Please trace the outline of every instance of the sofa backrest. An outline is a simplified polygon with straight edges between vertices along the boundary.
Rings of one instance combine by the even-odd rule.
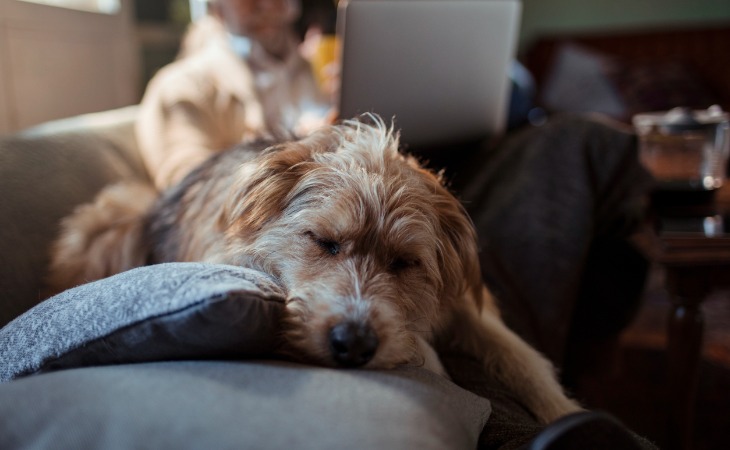
[[[149,179],[137,149],[134,125],[137,108],[134,106],[115,110],[69,118],[40,125],[15,134],[0,137],[0,327],[42,300],[43,283],[49,259],[50,246],[57,234],[60,220],[71,212],[77,205],[90,201],[100,189],[109,184],[128,178]]]

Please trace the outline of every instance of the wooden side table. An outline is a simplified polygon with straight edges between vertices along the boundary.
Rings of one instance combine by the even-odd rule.
[[[646,251],[651,259],[665,268],[667,287],[672,303],[672,308],[668,321],[668,343],[667,347],[668,367],[667,393],[669,401],[667,443],[671,449],[690,449],[693,429],[695,396],[698,378],[704,329],[704,321],[701,304],[713,290],[730,285],[730,202],[730,185],[724,185],[710,201],[702,204],[688,204],[674,205],[668,204],[666,196],[657,208],[656,227],[646,246]],[[692,222],[701,225],[694,230],[686,225]],[[684,223],[684,227],[674,227],[678,223]]]

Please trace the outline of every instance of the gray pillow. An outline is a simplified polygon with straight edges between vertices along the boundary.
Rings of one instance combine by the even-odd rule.
[[[388,371],[332,369],[272,361],[178,361],[95,367],[59,371],[0,384],[0,448],[5,449],[229,449],[408,449],[431,450],[476,448],[478,437],[491,411],[489,402],[424,369],[404,368]]]
[[[135,269],[115,276],[68,290],[39,304],[0,329],[0,382],[34,373],[81,366],[178,359],[223,358],[241,358],[267,354],[275,350],[277,332],[285,297],[283,290],[266,274],[239,267],[198,263],[169,263]]]

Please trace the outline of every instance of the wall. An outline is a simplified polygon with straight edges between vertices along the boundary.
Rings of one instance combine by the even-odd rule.
[[[524,51],[538,36],[545,34],[549,35],[578,32],[646,28],[655,28],[678,27],[701,23],[730,23],[730,0],[523,0],[523,19],[520,42],[520,50]]]
[[[135,42],[130,0],[122,0],[122,9],[115,15],[99,14],[12,0],[0,0],[0,132],[14,131],[54,119],[128,105],[138,101],[138,56]]]

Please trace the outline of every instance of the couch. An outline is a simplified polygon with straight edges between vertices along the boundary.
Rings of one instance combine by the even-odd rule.
[[[126,178],[148,179],[134,137],[135,106],[51,122],[0,139],[0,367],[0,448],[365,448],[653,448],[652,444],[626,430],[616,419],[601,413],[581,413],[541,426],[511,393],[488,377],[474,361],[463,355],[445,352],[441,356],[452,380],[440,378],[418,366],[389,371],[343,370],[304,366],[272,357],[283,294],[266,275],[235,267],[188,263],[170,264],[138,269],[69,290],[44,302],[44,280],[50,245],[58,231],[59,221],[78,205],[90,200],[104,186]],[[595,272],[569,269],[570,279],[538,279],[552,270],[523,263],[537,253],[527,245],[546,226],[530,215],[536,213],[553,221],[556,211],[573,211],[572,205],[527,209],[519,195],[542,201],[558,194],[543,191],[516,192],[520,175],[509,172],[517,154],[540,174],[545,146],[552,148],[557,136],[573,136],[556,152],[582,146],[575,158],[565,156],[561,164],[585,165],[588,157],[628,175],[635,153],[635,138],[608,125],[569,117],[556,120],[555,126],[518,133],[498,146],[467,153],[450,153],[448,175],[466,202],[483,237],[485,275],[501,299],[507,322],[560,366],[568,358],[566,341],[597,332],[590,324],[575,328],[574,319],[597,320],[601,333],[614,334],[628,321],[642,285],[644,265],[624,246],[617,246],[605,236],[623,236],[629,231],[598,230],[599,240],[574,238],[586,223],[578,221],[558,239],[572,242],[554,266],[561,267],[591,258],[610,248],[607,267],[614,265],[613,255],[625,256],[630,272],[611,279],[612,288],[624,281],[631,294],[614,302],[614,291],[601,293],[592,282]],[[524,228],[523,238],[501,243],[497,223]],[[573,202],[584,202],[600,193],[597,180],[585,178],[573,182],[596,185]],[[513,218],[498,208],[489,214],[478,214],[487,202],[517,213]],[[627,150],[613,156],[599,152],[600,142]],[[640,208],[639,196],[609,210]],[[572,299],[581,295],[595,300],[592,307],[581,306]],[[537,295],[547,281],[556,295]],[[536,279],[531,287],[517,281],[527,275]],[[607,175],[604,184],[619,185]],[[553,237],[537,240],[555,245]],[[600,306],[611,296],[610,308]],[[431,163],[442,163],[434,154]]]

